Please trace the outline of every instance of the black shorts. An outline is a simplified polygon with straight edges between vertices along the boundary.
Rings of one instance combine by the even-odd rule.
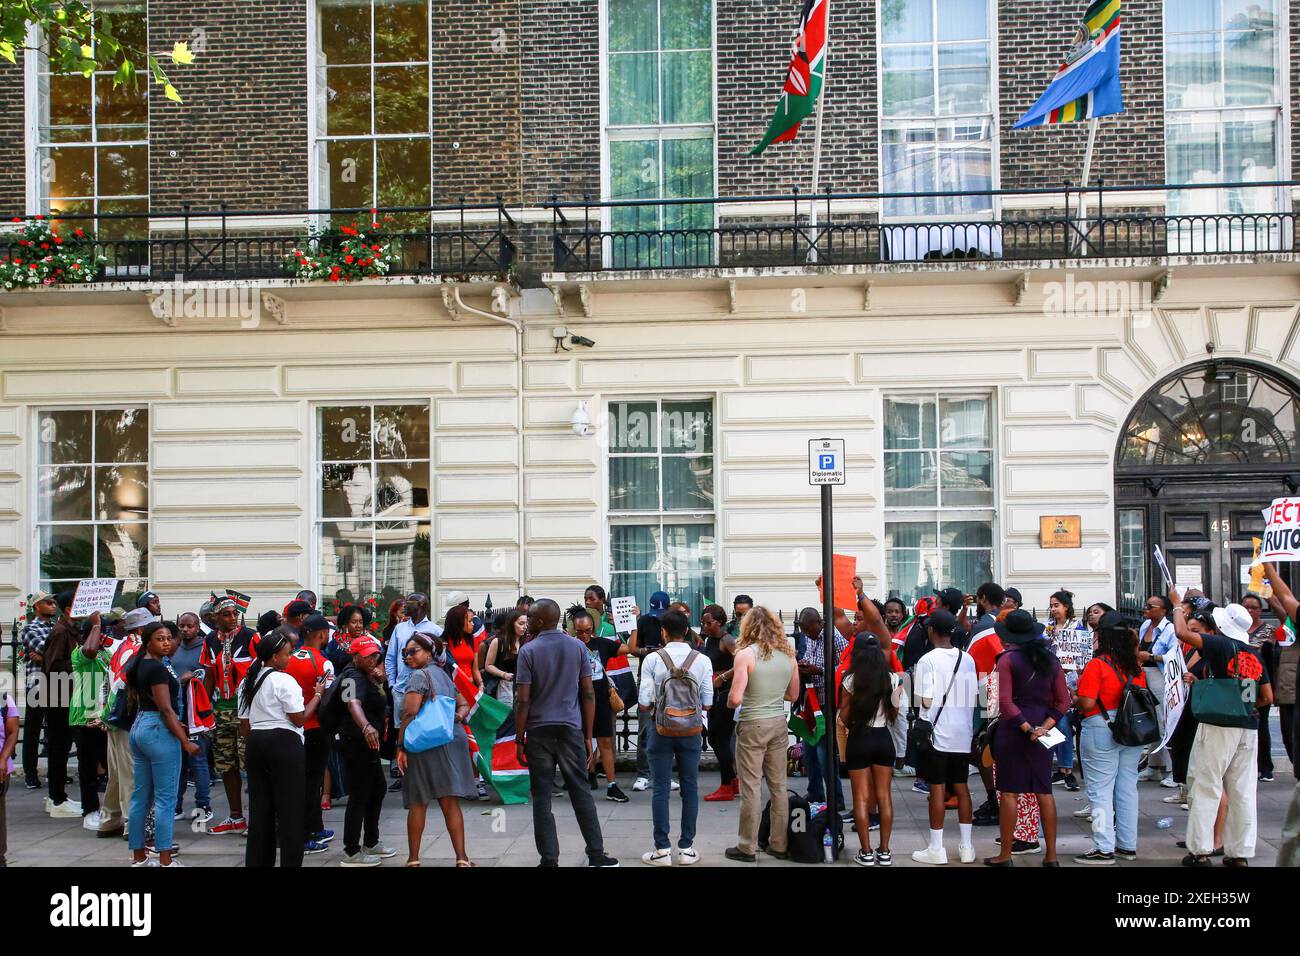
[[[966,785],[970,764],[969,753],[948,753],[932,750],[927,759],[923,760],[917,769],[928,784],[949,787],[956,785]]]
[[[852,734],[847,737],[845,765],[849,771],[866,769],[872,766],[884,766],[893,767],[896,759],[896,754],[893,738],[888,727],[873,727],[860,734]]]
[[[614,736],[614,717],[609,701],[609,679],[603,679],[594,683],[595,708],[592,734],[593,738],[610,737]]]

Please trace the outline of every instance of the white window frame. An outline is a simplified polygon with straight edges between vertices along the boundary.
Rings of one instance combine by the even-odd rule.
[[[876,141],[879,185],[882,193],[886,191],[886,177],[884,132],[888,128],[904,128],[928,123],[935,132],[935,156],[940,155],[938,132],[943,125],[987,117],[990,133],[991,190],[1000,190],[999,72],[998,0],[987,0],[988,19],[986,40],[939,41],[937,31],[932,31],[931,40],[911,43],[886,44],[883,39],[883,7],[885,0],[880,0],[876,8],[877,40],[875,46],[876,74],[879,80]],[[921,116],[885,117],[883,101],[884,54],[886,46],[915,47],[928,46],[931,52],[931,69],[934,94],[938,97],[939,83],[939,45],[947,46],[986,43],[989,50],[989,72],[990,108],[988,113],[967,113]],[[990,197],[990,210],[956,214],[912,215],[886,216],[887,200],[880,200],[880,222],[885,223],[908,223],[999,220],[1001,216],[1001,197],[996,194]],[[930,0],[932,25],[937,23],[937,0]]]
[[[326,67],[321,61],[320,25],[321,5],[317,0],[307,0],[307,101],[308,203],[312,210],[332,205],[332,200],[325,198],[322,183],[325,143],[340,141],[370,142],[371,146],[371,161],[375,176],[372,186],[370,206],[377,206],[378,166],[376,153],[378,140],[407,140],[426,136],[430,144],[429,192],[431,203],[434,195],[434,80],[435,70],[433,36],[434,11],[432,0],[424,0],[428,14],[427,23],[428,61],[383,62],[382,66],[427,66],[429,78],[426,134],[388,133],[329,135],[324,132],[326,121],[326,106],[320,99],[326,95]],[[384,0],[371,1],[370,68],[373,89],[373,74],[376,64],[374,57],[374,5]],[[373,132],[375,125],[375,104],[373,94],[370,103],[370,127]],[[317,216],[318,226],[326,226],[326,216]]]
[[[151,124],[147,118],[144,140],[99,140],[95,86],[102,81],[111,82],[114,71],[95,71],[91,79],[90,106],[90,139],[86,141],[62,143],[44,142],[41,134],[42,118],[47,111],[45,98],[50,93],[47,86],[42,97],[41,31],[32,23],[28,30],[23,66],[24,72],[24,119],[26,147],[26,174],[25,205],[28,216],[49,215],[49,198],[43,184],[42,152],[47,149],[68,147],[91,150],[93,158],[94,195],[75,198],[73,202],[89,202],[93,213],[98,215],[101,201],[143,201],[147,211],[150,201],[149,184],[151,141]],[[146,193],[102,196],[99,191],[98,149],[116,147],[144,147],[146,151]],[[146,70],[139,80],[145,90],[151,81]],[[148,4],[142,1],[148,30]]]
[[[154,490],[152,484],[154,406],[147,402],[124,402],[112,404],[42,404],[33,408],[31,415],[31,433],[30,473],[33,477],[28,498],[28,512],[32,517],[28,538],[31,542],[29,569],[33,590],[37,589],[44,578],[41,569],[41,530],[46,527],[99,526],[125,524],[144,525],[147,554],[141,576],[147,588],[152,587],[154,554],[153,521]],[[148,413],[147,459],[144,463],[149,500],[148,513],[142,521],[101,520],[94,517],[95,493],[95,468],[105,465],[134,463],[95,462],[95,430],[92,413],[120,411],[140,408]],[[40,519],[40,470],[46,467],[88,467],[91,472],[91,496],[92,518],[86,521],[76,520],[45,521]],[[40,437],[42,417],[53,412],[92,412],[91,441],[91,462],[60,463],[56,465],[42,465],[40,461]],[[92,555],[92,570],[101,576],[98,566],[98,531]]]
[[[1291,175],[1290,64],[1288,54],[1290,47],[1290,0],[1277,0],[1277,100],[1272,104],[1262,104],[1209,107],[1173,107],[1169,105],[1168,62],[1167,49],[1170,36],[1215,36],[1219,43],[1220,56],[1218,85],[1222,97],[1226,102],[1227,47],[1223,39],[1225,32],[1221,15],[1214,31],[1170,30],[1177,23],[1166,16],[1161,36],[1164,67],[1161,79],[1164,96],[1163,108],[1166,127],[1164,159],[1166,171],[1170,168],[1170,140],[1168,134],[1171,119],[1181,116],[1189,117],[1191,122],[1212,122],[1221,135],[1226,117],[1234,119],[1250,119],[1252,114],[1272,114],[1277,123],[1275,136],[1277,181],[1289,180]],[[1291,210],[1291,197],[1286,187],[1277,187],[1273,212],[1286,213]],[[1225,136],[1219,135],[1218,167],[1224,169]],[[1216,198],[1216,208],[1223,210],[1224,191],[1212,190]],[[1171,177],[1166,176],[1166,181],[1173,185]],[[1223,0],[1217,0],[1221,10]],[[1221,181],[1236,181],[1230,177]]]
[[[942,523],[958,521],[987,522],[991,530],[990,551],[991,580],[996,580],[1002,559],[999,541],[999,515],[1001,495],[998,403],[996,388],[961,387],[952,389],[890,389],[881,393],[879,407],[881,463],[878,488],[881,516],[879,553],[882,589],[886,595],[891,594],[888,559],[889,551],[886,531],[889,524],[933,522],[937,534]],[[885,504],[887,498],[885,458],[885,413],[889,400],[927,398],[935,402],[937,440],[940,434],[939,403],[943,400],[959,400],[969,398],[982,398],[988,402],[990,447],[975,449],[948,449],[955,452],[988,452],[990,456],[990,469],[992,501],[988,506],[944,506],[940,473],[936,471],[937,504],[933,506],[892,506]],[[935,449],[937,467],[941,446]],[[948,581],[941,581],[940,587],[949,587]],[[914,449],[892,449],[888,451],[910,451]],[[936,549],[944,551],[939,543]],[[919,448],[914,451],[931,451]]]
[[[310,537],[308,553],[311,565],[308,577],[312,588],[324,602],[327,592],[323,589],[320,562],[323,554],[321,530],[324,524],[354,522],[371,524],[370,542],[372,558],[377,547],[374,526],[384,520],[428,525],[430,538],[429,579],[426,592],[431,595],[436,585],[435,469],[434,402],[431,397],[400,397],[366,400],[349,397],[313,400],[309,405],[311,452]],[[426,459],[378,459],[374,457],[373,432],[374,408],[380,406],[422,405],[429,405],[429,444],[428,471],[429,513],[427,517],[414,516],[385,519],[373,516],[355,518],[322,516],[321,503],[323,466],[333,464],[348,464],[353,462],[325,461],[321,456],[320,411],[325,408],[357,407],[370,409],[371,423],[371,455],[364,461],[372,467],[372,489],[377,478],[377,464],[401,462],[420,462]],[[377,564],[372,561],[371,584],[373,589]],[[359,600],[371,591],[366,591],[356,595]],[[328,598],[333,599],[333,591],[328,591]]]
[[[610,465],[613,458],[638,457],[653,457],[649,454],[625,453],[611,453],[608,434],[601,434],[598,439],[601,443],[601,508],[602,518],[601,545],[603,556],[602,566],[605,579],[612,588],[615,568],[612,546],[612,529],[617,525],[647,524],[656,518],[661,529],[660,540],[662,546],[662,528],[667,517],[669,523],[704,525],[710,523],[703,517],[710,516],[714,530],[713,587],[715,603],[719,601],[719,583],[722,570],[722,520],[718,415],[719,397],[716,393],[691,393],[669,395],[609,395],[596,397],[604,415],[605,428],[613,428],[613,417],[609,413],[610,405],[617,403],[655,403],[657,426],[664,402],[708,402],[711,406],[713,442],[709,455],[712,460],[714,497],[712,510],[707,512],[693,511],[632,511],[612,509],[610,501]],[[662,463],[660,469],[660,503],[662,507]],[[663,450],[660,446],[654,455],[662,462]]]
[[[662,154],[664,139],[712,138],[713,148],[712,167],[713,195],[718,194],[718,119],[717,0],[710,0],[711,26],[711,64],[712,88],[711,92],[712,120],[706,124],[670,124],[664,123],[630,126],[611,126],[609,119],[609,48],[608,35],[609,19],[608,0],[599,0],[599,38],[600,152],[601,198],[611,200],[612,179],[610,143],[614,141],[640,141],[654,139],[659,142],[660,172],[658,184],[659,199],[663,199]],[[612,210],[607,207],[601,209],[600,229],[608,232],[612,227]],[[660,107],[662,107],[662,69],[657,76]],[[660,26],[662,13],[658,0],[656,0],[656,25]],[[663,207],[658,206],[658,223],[662,229]],[[713,206],[713,218],[716,225],[717,213]],[[657,41],[655,53],[662,55]],[[610,252],[606,249],[604,255],[607,260]]]

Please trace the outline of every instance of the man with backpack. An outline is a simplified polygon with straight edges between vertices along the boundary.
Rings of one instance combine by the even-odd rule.
[[[652,781],[652,814],[655,849],[642,855],[642,863],[653,866],[671,866],[673,862],[669,834],[670,818],[669,805],[674,761],[678,768],[682,806],[677,862],[680,866],[698,863],[700,856],[693,846],[698,812],[698,776],[705,712],[711,707],[713,696],[713,668],[709,659],[688,644],[689,621],[681,611],[669,610],[661,616],[665,645],[643,659],[637,712],[654,718],[648,724],[647,745]]]

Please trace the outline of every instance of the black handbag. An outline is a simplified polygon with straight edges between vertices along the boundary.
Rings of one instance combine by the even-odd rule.
[[[926,760],[934,750],[933,736],[934,726],[940,718],[949,695],[955,683],[955,679],[961,664],[963,653],[959,650],[956,663],[947,689],[935,714],[933,722],[919,716],[913,721],[908,731],[908,751],[914,755],[918,768],[922,761]]]

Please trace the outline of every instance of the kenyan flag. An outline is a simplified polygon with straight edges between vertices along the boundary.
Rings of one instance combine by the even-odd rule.
[[[470,702],[471,707],[468,717],[469,743],[471,756],[482,777],[505,805],[527,803],[529,798],[529,771],[516,760],[513,710],[507,705],[486,694],[474,684],[469,674],[458,667],[453,668],[453,678],[458,691]]]
[[[791,714],[788,724],[789,730],[801,740],[810,745],[816,745],[825,733],[825,721],[818,697],[814,689],[810,685],[805,691],[803,706]]]
[[[815,112],[816,102],[822,90],[827,34],[829,0],[804,0],[799,25],[792,44],[792,56],[779,102],[766,132],[760,143],[750,151],[750,155],[760,155],[770,143],[792,141],[796,136],[801,122]]]

